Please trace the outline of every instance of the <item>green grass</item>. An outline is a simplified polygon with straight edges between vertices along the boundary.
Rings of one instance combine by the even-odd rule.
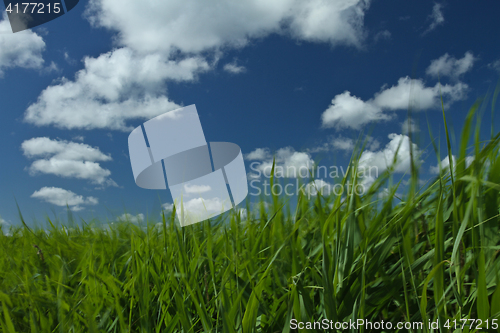
[[[367,193],[361,196],[351,193],[341,197],[300,197],[296,210],[290,213],[284,197],[263,198],[257,216],[249,209],[246,221],[233,214],[225,220],[207,221],[182,228],[173,223],[173,215],[164,216],[159,227],[150,223],[145,229],[131,223],[113,224],[109,230],[85,224],[68,229],[52,226],[49,233],[25,227],[11,230],[11,236],[0,235],[0,328],[5,332],[290,332],[290,319],[305,321],[364,319],[389,322],[440,320],[442,325],[449,319],[478,319],[485,320],[500,319],[500,238],[499,225],[500,155],[500,134],[494,135],[486,142],[479,141],[479,103],[472,107],[464,127],[456,160],[450,160],[454,173],[444,172],[423,187],[418,184],[418,165],[414,162],[404,196],[399,200],[393,195],[404,190],[395,185],[389,187],[389,195],[381,197],[378,193],[396,178],[389,171],[380,176]],[[357,182],[356,167],[360,154],[359,150],[353,154],[349,172],[342,181]],[[474,155],[474,161],[468,165],[465,158]],[[449,152],[453,149],[447,133]],[[465,327],[464,332],[479,331]],[[454,331],[441,327],[442,332]]]

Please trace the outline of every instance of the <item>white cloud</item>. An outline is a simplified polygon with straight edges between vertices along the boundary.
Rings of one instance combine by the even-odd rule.
[[[392,133],[387,136],[391,140],[385,147],[385,148],[379,151],[364,151],[360,158],[359,165],[364,167],[377,166],[380,172],[387,170],[392,165],[397,151],[397,155],[396,157],[397,163],[394,170],[396,172],[407,172],[410,168],[410,144],[409,137],[405,135]],[[415,160],[419,165],[421,162],[420,158],[421,152],[415,143],[412,143],[412,147]]]
[[[188,194],[198,194],[207,192],[211,191],[211,187],[208,185],[193,185],[185,184],[184,187],[185,193]]]
[[[34,192],[31,197],[59,206],[64,206],[68,205],[72,210],[77,211],[84,209],[81,205],[94,205],[98,204],[98,199],[94,197],[85,197],[78,195],[71,191],[60,188],[54,187],[44,187],[39,190]]]
[[[406,110],[409,106],[410,102],[415,105],[420,109],[427,109],[439,107],[440,103],[439,97],[441,93],[447,100],[446,107],[454,102],[465,98],[468,87],[465,83],[458,82],[453,85],[443,85],[437,84],[433,87],[426,87],[422,80],[416,79],[413,80],[408,77],[403,77],[399,79],[397,84],[389,88],[383,86],[380,92],[376,93],[372,99],[365,101],[355,96],[351,96],[351,92],[347,91],[334,97],[331,105],[322,113],[322,126],[328,128],[332,127],[339,128],[347,128],[360,129],[362,126],[375,121],[383,121],[392,119],[393,115],[383,112],[386,110]]]
[[[103,186],[117,186],[115,182],[109,177],[112,174],[109,170],[102,168],[98,162],[103,161],[112,161],[111,157],[101,152],[98,148],[82,143],[71,142],[62,140],[52,140],[46,137],[39,137],[24,141],[21,146],[24,155],[29,158],[37,158],[29,168],[30,174],[34,175],[38,173],[52,174],[61,177],[83,179],[88,180],[95,184]]]
[[[332,140],[331,143],[334,149],[341,150],[347,150],[349,151],[354,149],[354,142],[352,139],[341,137],[340,137]]]
[[[126,214],[123,214],[119,217],[116,219],[119,221],[125,222],[129,222],[137,224],[143,221],[144,221],[144,214],[140,213],[141,214],[133,215],[128,213],[124,213]]]
[[[391,167],[393,163],[396,155],[396,165],[394,165],[394,172],[398,172],[403,173],[409,171],[411,166],[410,149],[410,142],[409,137],[405,135],[392,133],[387,137],[391,140],[381,151],[364,151],[361,156],[359,162],[359,167],[365,170],[371,170],[372,167],[376,171],[375,175],[371,173],[361,181],[369,186],[375,179],[379,175]],[[415,143],[411,143],[413,151],[414,160],[417,165],[421,165],[422,161],[420,158],[422,152]]]
[[[397,85],[382,90],[374,96],[373,103],[379,107],[390,110],[404,110],[408,109],[410,102],[420,109],[428,109],[440,106],[440,90],[444,97],[448,97],[448,103],[452,103],[464,98],[468,87],[465,83],[458,82],[453,85],[443,85],[437,84],[433,87],[426,87],[423,81],[419,79],[412,80],[407,76],[399,79]]]
[[[439,174],[440,172],[440,167],[441,169],[441,170],[445,170],[449,171],[449,158],[447,155],[440,163],[440,164],[435,166],[431,166],[429,171],[430,171],[431,174]],[[452,156],[453,165],[455,166],[456,160],[455,156]]]
[[[66,129],[86,129],[105,128],[126,131],[133,129],[125,123],[133,119],[147,119],[180,107],[163,95],[166,80],[181,81],[190,81],[195,79],[197,74],[209,69],[208,63],[200,57],[191,57],[178,61],[169,60],[158,54],[152,54],[140,56],[130,49],[122,48],[103,54],[96,58],[84,58],[85,68],[76,73],[74,82],[62,77],[60,84],[47,87],[39,96],[37,102],[29,106],[24,115],[24,120],[37,126],[52,125]]]
[[[251,160],[263,160],[268,159],[272,157],[270,152],[268,148],[258,148],[253,151],[249,153],[244,155],[245,159],[250,161]]]
[[[234,74],[238,74],[246,72],[246,68],[243,66],[238,66],[236,62],[232,62],[234,63],[229,63],[225,65],[224,65],[223,69],[228,72]]]
[[[450,170],[450,165],[449,156],[446,156],[439,164],[435,166],[431,166],[429,171],[433,174],[439,174],[440,170],[445,172],[449,172]],[[469,167],[472,163],[473,162],[475,157],[473,156],[466,156],[465,161],[466,167]],[[452,157],[452,161],[454,170],[456,167],[456,162],[457,164],[456,158],[453,154]]]
[[[384,114],[381,108],[369,102],[365,102],[356,96],[352,96],[348,90],[343,93],[335,96],[330,106],[322,113],[322,123],[323,127],[350,128],[359,129],[366,124],[375,121],[392,119],[390,115]]]
[[[47,137],[39,137],[27,140],[22,143],[21,148],[23,150],[23,154],[29,158],[40,157],[47,157],[51,156],[57,159],[70,160],[106,161],[113,160],[110,156],[103,153],[97,148],[81,143],[72,142],[63,140],[52,140]]]
[[[176,0],[159,2],[154,0],[144,0],[139,2],[130,0],[90,0],[86,16],[94,26],[101,26],[118,32],[118,43],[143,53],[160,52],[167,55],[177,50],[186,53],[197,53],[212,49],[227,47],[240,47],[245,45],[253,38],[263,37],[272,33],[288,34],[297,39],[335,44],[339,43],[359,46],[363,38],[363,20],[369,1],[359,0],[312,0],[308,1],[288,0],[266,1],[251,0],[231,1],[205,1],[201,7],[196,0]]]
[[[470,52],[466,52],[463,58],[459,59],[452,57],[447,53],[439,58],[432,61],[430,65],[426,70],[426,74],[436,77],[441,76],[441,77],[446,76],[456,79],[461,75],[467,72],[472,69],[474,62],[478,59]]]
[[[311,158],[310,154],[306,152],[297,152],[291,147],[285,147],[276,151],[275,158],[275,176],[278,178],[286,178],[309,177],[311,171],[314,166],[314,162]],[[262,175],[269,177],[271,173],[273,162],[273,156],[266,156],[266,159],[261,159],[260,162],[252,162],[251,167],[252,171],[256,172],[249,175],[252,178],[257,178]]]
[[[444,16],[442,12],[443,5],[438,3],[435,3],[433,7],[432,12],[429,16],[429,18],[431,21],[431,23],[428,28],[424,32],[422,35],[424,35],[429,32],[433,30],[438,26],[443,24],[445,21]]]
[[[222,199],[216,197],[214,198],[206,199],[200,198],[196,198],[189,200],[183,202],[183,206],[185,213],[193,217],[202,216],[208,216],[213,215],[211,216],[217,215],[222,213],[221,208],[228,203],[224,203]]]
[[[23,31],[13,34],[5,11],[3,14],[3,20],[0,21],[0,47],[0,77],[3,76],[3,70],[8,68],[19,67],[23,68],[40,69],[43,67],[44,61],[42,54],[45,48],[45,43],[41,37],[30,30]]]
[[[38,173],[52,174],[64,178],[74,178],[87,180],[91,180],[92,183],[105,186],[116,186],[116,183],[109,178],[111,171],[104,169],[98,163],[86,161],[56,160],[58,159],[51,158],[47,160],[38,160],[33,162],[29,169],[31,175],[35,175]]]

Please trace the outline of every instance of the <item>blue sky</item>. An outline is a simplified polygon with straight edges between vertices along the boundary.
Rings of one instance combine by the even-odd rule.
[[[384,1],[332,0],[226,1],[82,0],[73,10],[55,20],[28,31],[12,34],[5,15],[0,24],[0,129],[2,162],[0,166],[0,217],[3,224],[18,225],[16,199],[28,223],[43,222],[46,216],[64,217],[66,203],[86,222],[94,217],[111,220],[125,213],[157,216],[162,206],[172,201],[169,191],[148,191],[135,186],[128,155],[127,137],[130,131],[152,117],[182,106],[196,104],[207,140],[234,142],[241,147],[247,162],[247,172],[254,173],[249,164],[255,162],[263,169],[275,154],[280,165],[299,167],[319,158],[324,165],[347,166],[354,140],[362,133],[370,133],[369,146],[363,158],[364,164],[378,166],[382,172],[401,139],[399,175],[407,171],[409,141],[405,127],[408,105],[412,104],[415,135],[412,145],[420,154],[423,181],[435,175],[438,161],[432,149],[427,126],[428,119],[434,136],[440,139],[444,158],[444,128],[439,107],[439,90],[443,94],[448,119],[454,132],[458,136],[469,108],[475,100],[495,88],[500,74],[500,45],[498,41],[500,3],[493,1]],[[487,139],[490,132],[490,116],[486,113],[482,136]],[[500,119],[496,117],[493,125],[498,131]]]

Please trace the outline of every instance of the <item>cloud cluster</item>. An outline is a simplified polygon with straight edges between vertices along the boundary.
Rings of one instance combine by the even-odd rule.
[[[59,206],[64,206],[68,205],[73,211],[79,211],[83,209],[82,205],[98,205],[98,199],[94,197],[83,197],[82,195],[78,195],[71,191],[60,188],[54,187],[44,187],[39,190],[34,192],[31,197]]]
[[[30,30],[25,31],[14,34],[6,32],[12,32],[6,12],[3,12],[3,20],[0,21],[0,48],[0,77],[3,77],[3,70],[7,68],[18,67],[24,68],[39,69],[43,67],[44,61],[42,54],[46,45],[42,38],[38,35]]]
[[[62,78],[60,83],[50,86],[43,91],[36,102],[29,106],[24,115],[24,121],[39,126],[54,126],[65,129],[109,129],[127,131],[132,129],[126,122],[135,119],[148,119],[181,106],[166,96],[166,82],[171,81],[191,81],[196,79],[198,74],[213,69],[224,48],[231,47],[242,47],[254,38],[264,37],[273,32],[309,41],[359,46],[364,38],[363,25],[364,13],[368,6],[368,0],[337,0],[333,1],[313,0],[309,1],[285,0],[270,2],[253,0],[231,1],[208,1],[201,6],[194,0],[177,0],[165,2],[146,0],[139,2],[128,0],[91,0],[88,6],[86,15],[94,26],[105,27],[117,33],[116,38],[121,47],[95,58],[84,58],[85,68],[77,73],[74,80]],[[224,70],[233,73],[241,73],[245,68],[234,63],[224,65]],[[214,55],[215,61],[211,65],[206,59],[208,54]]]
[[[386,121],[393,118],[394,115],[385,111],[403,110],[407,109],[411,102],[414,106],[418,100],[417,107],[421,109],[428,109],[438,107],[441,93],[447,100],[447,105],[459,100],[465,98],[468,87],[465,83],[459,82],[452,85],[448,84],[444,85],[437,84],[433,87],[426,87],[423,81],[419,79],[412,80],[408,77],[403,77],[399,79],[397,84],[389,88],[382,87],[381,91],[375,94],[374,97],[366,101],[353,95],[348,91],[335,96],[332,101],[331,105],[324,111],[321,117],[322,121],[322,126],[326,128],[348,128],[359,129],[366,124],[377,121]]]
[[[164,84],[166,80],[181,81],[190,81],[195,79],[197,73],[209,70],[209,64],[203,59],[199,57],[189,57],[179,61],[169,60],[158,54],[141,56],[129,49],[123,48],[103,54],[96,58],[87,57],[84,61],[86,67],[77,73],[74,81],[63,78],[60,84],[47,87],[41,94],[36,103],[29,106],[25,113],[24,120],[37,126],[52,125],[66,129],[87,129],[104,128],[127,131],[133,129],[125,123],[133,119],[147,119],[180,107],[163,95],[165,88]]]
[[[109,177],[111,173],[109,170],[102,168],[98,162],[104,162],[113,160],[110,156],[103,153],[97,148],[88,145],[83,143],[71,142],[63,140],[52,140],[46,137],[39,137],[27,140],[22,143],[21,148],[25,156],[31,159],[36,159],[29,168],[30,174],[34,175],[39,173],[50,174],[66,178],[71,178],[84,179],[101,186],[117,186],[115,182]]]
[[[212,49],[227,47],[243,47],[253,38],[263,37],[272,33],[287,34],[297,39],[335,44],[340,43],[359,46],[363,38],[363,20],[369,1],[361,0],[312,0],[308,1],[292,0],[266,1],[251,0],[229,1],[205,1],[201,7],[197,0],[176,0],[160,2],[153,0],[144,0],[139,2],[131,0],[91,0],[86,14],[93,25],[107,28],[118,33],[118,40],[121,45],[126,46],[143,53],[161,52],[166,55],[176,51],[187,53],[197,53]]]

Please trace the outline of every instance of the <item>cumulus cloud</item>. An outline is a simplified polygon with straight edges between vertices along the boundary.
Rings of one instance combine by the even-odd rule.
[[[87,16],[93,25],[107,28],[118,33],[118,43],[143,53],[160,52],[166,55],[176,51],[187,53],[197,53],[208,50],[225,47],[241,47],[247,44],[251,38],[263,37],[272,33],[286,34],[298,39],[336,44],[359,45],[363,39],[363,20],[369,1],[361,0],[333,0],[329,1],[319,0],[304,1],[292,0],[266,1],[245,0],[237,1],[206,1],[201,7],[196,0],[177,0],[160,2],[153,0],[146,0],[139,2],[128,0],[91,0],[88,7]]]
[[[437,84],[433,87],[426,87],[423,81],[419,79],[412,80],[408,76],[399,79],[397,84],[389,88],[383,90],[374,96],[373,103],[380,108],[390,110],[407,110],[410,102],[414,105],[418,102],[418,108],[423,109],[431,109],[440,105],[440,92],[448,99],[448,103],[452,103],[456,101],[464,99],[468,86],[464,83],[458,82],[453,85],[443,85]]]
[[[424,31],[423,35],[424,35],[433,30],[438,26],[444,24],[445,21],[444,16],[442,12],[443,5],[438,3],[435,3],[433,7],[432,12],[428,17],[431,22],[428,28]]]
[[[314,162],[311,158],[310,154],[306,152],[297,152],[291,147],[285,147],[276,151],[275,156],[275,176],[278,178],[286,178],[309,177],[311,171],[314,166]],[[248,155],[252,156],[263,157],[261,158],[253,158],[254,160],[258,160],[258,162],[253,162],[250,167],[252,171],[249,176],[252,178],[257,178],[263,175],[264,176],[269,177],[270,176],[273,163],[273,157],[269,154],[263,154],[269,151],[267,148],[260,148],[247,155],[247,160],[249,160]]]
[[[24,120],[37,126],[52,125],[65,129],[85,129],[106,128],[116,130],[128,131],[132,129],[125,122],[134,119],[147,119],[180,107],[163,95],[165,80],[182,81],[190,81],[195,79],[197,73],[209,70],[209,65],[205,60],[199,57],[190,57],[179,61],[169,60],[158,54],[140,56],[128,48],[122,48],[103,54],[96,58],[87,57],[84,61],[85,67],[76,74],[74,82],[63,77],[60,83],[46,88],[39,96],[37,102],[29,106],[24,115]]]
[[[34,192],[31,197],[59,206],[64,206],[68,205],[72,210],[77,211],[84,209],[82,205],[98,205],[98,199],[94,197],[83,197],[82,195],[78,195],[71,191],[60,188],[54,187],[44,187],[39,190]]]
[[[343,93],[335,96],[331,104],[323,113],[321,117],[323,127],[351,128],[355,129],[359,129],[364,125],[373,121],[388,120],[392,118],[392,115],[384,114],[382,109],[370,102],[366,102],[356,96],[352,96],[348,90]]]
[[[73,142],[62,140],[52,140],[47,137],[40,137],[27,140],[22,143],[21,148],[23,151],[24,155],[30,158],[39,157],[47,157],[51,156],[58,159],[75,160],[104,161],[110,161],[111,157],[101,152],[98,148],[92,147],[86,144]]]
[[[0,77],[3,77],[3,70],[9,68],[17,67],[35,69],[40,69],[43,67],[44,61],[42,54],[45,48],[45,43],[41,37],[30,30],[26,30],[15,34],[11,33],[0,33]],[[3,12],[3,20],[0,21],[0,32],[12,31],[10,25],[6,12]]]
[[[465,98],[468,87],[465,83],[458,82],[453,85],[443,85],[437,84],[433,87],[426,87],[423,81],[418,79],[413,80],[408,77],[403,77],[399,79],[397,84],[388,88],[384,86],[374,97],[366,101],[354,96],[348,91],[335,96],[331,104],[323,113],[321,117],[322,121],[322,126],[326,128],[348,128],[359,129],[366,124],[377,121],[386,121],[393,118],[393,114],[387,113],[384,111],[403,110],[408,108],[410,103],[415,104],[418,102],[418,108],[423,109],[427,109],[439,107],[440,93],[447,99],[446,107],[454,102]]]
[[[52,140],[46,137],[39,137],[27,140],[22,143],[21,148],[25,156],[31,159],[36,159],[29,168],[30,175],[35,175],[39,173],[51,174],[66,178],[73,178],[89,180],[94,184],[105,186],[117,186],[115,182],[109,177],[111,173],[109,170],[102,168],[98,162],[104,162],[113,160],[110,156],[103,153],[96,147],[92,147],[86,144],[61,140]]]
[[[456,79],[461,75],[467,72],[472,69],[474,62],[478,59],[470,52],[466,52],[463,58],[457,59],[453,57],[446,53],[439,58],[432,61],[430,65],[426,70],[426,74],[436,77],[441,76],[447,76]]]
[[[364,178],[363,181],[367,186],[374,182],[376,177],[388,169],[392,166],[394,167],[394,172],[398,172],[403,173],[409,170],[411,166],[410,147],[410,140],[407,135],[391,133],[388,137],[390,141],[382,150],[376,151],[364,151],[361,156],[359,162],[359,167],[365,170],[371,170],[371,168],[375,168],[377,170],[376,174],[371,173]],[[414,160],[418,166],[423,162],[420,158],[422,152],[415,143],[411,143],[411,147],[413,150]],[[396,164],[393,166],[394,159],[396,156]]]

